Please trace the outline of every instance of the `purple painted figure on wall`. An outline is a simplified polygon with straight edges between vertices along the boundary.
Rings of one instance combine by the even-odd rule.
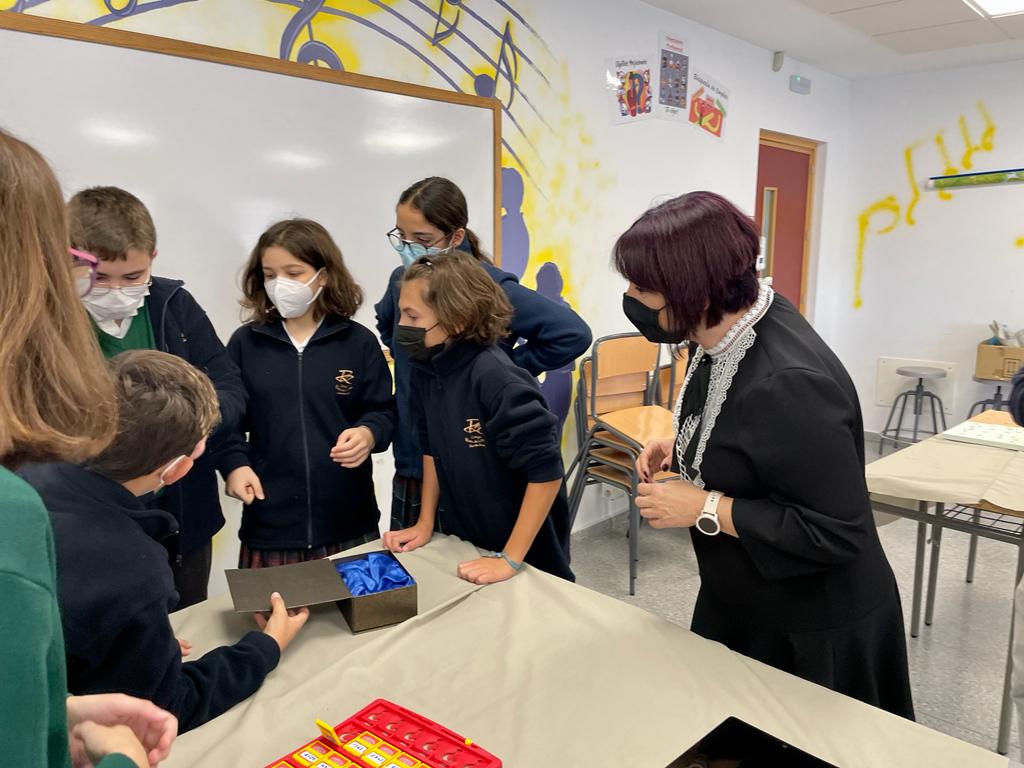
[[[562,431],[570,408],[572,393],[572,376],[575,364],[574,362],[559,369],[546,372],[544,380],[540,386],[549,408],[557,416],[559,435]],[[557,265],[552,262],[545,262],[538,270],[536,277],[537,292],[558,304],[569,306],[561,294],[564,286],[563,278]]]

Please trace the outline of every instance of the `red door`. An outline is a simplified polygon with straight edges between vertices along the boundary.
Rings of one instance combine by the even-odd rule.
[[[782,145],[780,140],[762,138],[759,151],[757,206],[755,216],[761,230],[763,267],[761,275],[773,277],[773,288],[788,299],[802,311],[804,305],[806,244],[810,219],[809,213],[811,182],[814,149],[795,144],[791,147]]]

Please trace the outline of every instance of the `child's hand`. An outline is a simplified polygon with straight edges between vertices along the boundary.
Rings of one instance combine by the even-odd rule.
[[[149,701],[121,694],[97,694],[99,695],[69,696],[66,701],[69,742],[74,766],[92,765],[90,755],[99,753],[97,743],[90,732],[83,735],[76,732],[78,727],[88,722],[100,726],[127,726],[132,731],[144,750],[148,750],[148,758],[140,766],[156,765],[167,758],[178,730],[178,721],[174,716]],[[98,735],[97,739],[105,739],[108,735]],[[90,742],[86,742],[85,737],[90,737]]]
[[[340,435],[334,448],[331,449],[330,456],[335,462],[346,468],[354,468],[360,466],[370,454],[375,444],[375,440],[370,429],[364,426],[361,426],[344,430]]]
[[[70,739],[78,748],[72,750],[75,755],[74,768],[91,768],[110,754],[122,754],[129,758],[138,768],[150,768],[151,764],[145,750],[132,729],[125,725],[101,725],[93,721],[85,721],[74,727]]]
[[[264,633],[272,637],[278,643],[282,654],[306,622],[309,615],[309,609],[305,607],[291,610],[286,609],[284,601],[279,593],[275,592],[271,596],[272,612],[269,619],[258,613],[254,615],[257,623]]]
[[[228,495],[240,500],[245,504],[252,504],[255,499],[261,500],[265,498],[260,479],[248,465],[234,469],[227,477],[225,491]]]
[[[432,537],[432,530],[422,528],[417,525],[402,530],[385,532],[383,536],[383,546],[393,552],[410,552],[429,543]]]
[[[459,564],[457,572],[459,577],[473,583],[482,585],[494,583],[506,580],[515,575],[516,571],[501,557],[482,557],[477,559]]]
[[[188,641],[180,638],[176,638],[180,648],[182,657],[185,657],[189,655],[193,647],[191,643]]]

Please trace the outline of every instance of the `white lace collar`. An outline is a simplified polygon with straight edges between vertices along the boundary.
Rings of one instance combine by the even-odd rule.
[[[764,317],[772,303],[774,292],[768,281],[762,281],[757,299],[747,312],[733,324],[719,343],[707,350],[698,347],[690,364],[676,403],[674,418],[674,428],[676,432],[676,455],[681,477],[703,489],[704,483],[700,469],[707,444],[740,363],[756,339],[755,325]],[[708,393],[702,412],[691,414],[680,424],[683,400],[692,378],[705,354],[711,358],[712,363]],[[696,433],[698,425],[702,425],[694,458],[691,476],[684,461],[684,457]]]

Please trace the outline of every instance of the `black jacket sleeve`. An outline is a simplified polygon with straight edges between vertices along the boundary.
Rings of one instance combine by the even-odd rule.
[[[260,632],[248,632],[236,645],[217,648],[195,661],[183,663],[180,648],[168,618],[165,600],[160,599],[139,610],[116,633],[104,650],[94,648],[89,655],[102,657],[98,662],[96,658],[82,659],[82,663],[94,666],[98,663],[104,667],[90,676],[94,681],[92,690],[79,690],[74,693],[122,692],[152,701],[178,717],[180,733],[192,729],[216,717],[254,693],[279,662],[280,650],[274,639]],[[77,662],[69,659],[69,667]]]
[[[502,387],[490,401],[487,431],[494,441],[498,453],[511,470],[525,474],[529,483],[549,482],[564,477],[560,450],[555,428],[557,421],[555,416],[548,410],[541,394],[534,386],[519,382],[513,382]]]
[[[246,406],[236,423],[229,430],[223,424],[219,431],[221,436],[217,446],[215,458],[219,470],[225,478],[236,468],[251,465],[248,450],[248,445],[245,434],[249,427],[247,410],[248,402],[246,398]],[[237,330],[230,339],[226,351],[230,361],[240,372],[241,366],[241,349],[240,334],[246,332],[244,327]]]
[[[514,362],[535,376],[543,372],[562,368],[570,364],[588,349],[593,338],[589,327],[567,304],[559,304],[536,292],[519,284],[513,277],[499,283],[515,310],[509,329],[514,334],[528,342],[515,347],[510,354]]]
[[[857,403],[852,403],[834,379],[820,372],[802,369],[787,369],[771,375],[744,394],[739,404],[742,444],[763,486],[771,489],[767,498],[733,500],[733,521],[743,546],[765,579],[780,579],[813,573],[853,559],[867,543],[873,522],[862,462],[857,448]]]
[[[1013,376],[1012,383],[1012,387],[1009,402],[1010,413],[1017,424],[1024,426],[1024,366]]]
[[[426,386],[424,380],[427,375],[413,369],[410,378],[410,405],[413,424],[412,427],[416,432],[421,449],[423,454],[433,456],[430,444],[422,387]]]
[[[389,448],[397,418],[396,404],[393,392],[393,380],[385,358],[375,339],[371,337],[367,342],[364,355],[364,368],[366,385],[363,389],[360,404],[362,412],[356,426],[365,426],[372,432],[375,442],[372,453],[381,453]]]
[[[238,366],[231,360],[204,310],[187,291],[180,289],[173,300],[176,304],[174,311],[181,319],[182,327],[189,340],[189,362],[207,373],[215,387],[219,399],[221,422],[210,439],[210,450],[217,461],[217,467],[225,477],[231,471],[221,464],[222,444],[239,426],[245,414],[248,398]]]
[[[404,268],[400,267],[393,272],[389,278],[385,292],[380,301],[374,306],[376,318],[376,326],[382,343],[394,353],[393,340],[394,329],[397,310],[395,298],[395,284],[401,277]]]

